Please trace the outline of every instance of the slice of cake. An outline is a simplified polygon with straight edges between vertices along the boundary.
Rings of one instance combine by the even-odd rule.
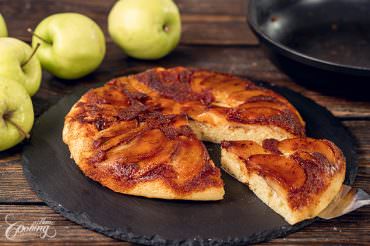
[[[187,124],[187,120],[184,115],[164,114],[158,110],[155,105],[150,105],[148,96],[131,88],[127,83],[113,82],[102,87],[90,90],[74,105],[66,117],[63,132],[63,140],[68,146],[72,157],[78,166],[85,175],[116,192],[151,198],[197,200],[219,200],[223,198],[224,192],[223,183],[220,170],[215,166],[202,142],[195,135]]]
[[[281,141],[270,139],[266,139],[261,144],[251,141],[223,141],[222,144],[221,160],[223,168],[230,174],[240,181],[248,185],[251,190],[266,204],[285,219],[288,223],[293,224],[317,216],[322,210],[326,208],[339,191],[344,180],[345,176],[345,160],[341,151],[338,147],[328,140],[317,140],[309,138],[294,138]]]

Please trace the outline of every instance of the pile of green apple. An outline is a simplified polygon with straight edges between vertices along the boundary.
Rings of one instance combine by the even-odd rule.
[[[97,68],[102,61],[105,55],[105,39],[103,33],[96,23],[86,16],[74,13],[63,13],[49,16],[40,23],[35,30],[32,42],[32,47],[18,39],[7,37],[7,28],[3,18],[0,14],[0,135],[0,151],[5,150],[21,142],[24,138],[28,138],[34,121],[34,116],[31,98],[38,90],[40,86],[42,78],[42,68],[56,76],[63,79],[75,79],[80,78],[88,74]]]
[[[0,13],[0,151],[13,147],[24,139],[28,137],[34,121],[34,116],[31,98],[39,89],[42,78],[42,68],[57,77],[63,79],[77,79],[87,75],[99,67],[104,58],[106,51],[105,37],[101,29],[92,19],[77,13],[61,13],[49,16],[39,23],[35,30],[28,30],[32,35],[32,47],[26,43],[16,39],[8,37],[8,32],[5,21]],[[177,7],[172,0],[119,0],[114,6],[110,12],[108,19],[108,30],[113,40],[127,55],[135,58],[151,60],[162,58],[173,50],[177,45],[180,39],[181,31],[180,15]]]

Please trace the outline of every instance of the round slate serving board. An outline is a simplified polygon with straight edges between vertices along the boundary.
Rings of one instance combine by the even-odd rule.
[[[147,244],[181,244],[192,245],[229,243],[236,244],[252,243],[269,240],[297,230],[313,222],[314,220],[305,221],[295,225],[291,226],[262,202],[245,186],[223,172],[222,177],[225,183],[225,198],[221,201],[212,202],[174,201],[142,198],[115,193],[84,176],[70,157],[67,147],[62,141],[62,132],[65,116],[73,105],[87,89],[81,88],[71,95],[62,99],[41,116],[34,125],[30,142],[25,146],[23,152],[24,172],[29,182],[38,195],[42,199],[52,208],[67,218],[85,227],[102,233],[113,238],[133,242]],[[352,184],[357,172],[357,160],[355,152],[355,141],[345,127],[327,110],[308,99],[288,89],[263,83],[261,84],[272,89],[286,97],[299,111],[307,124],[307,135],[311,137],[329,139],[338,145],[346,156],[347,163],[346,184]],[[205,143],[212,158],[219,167],[220,153],[220,145]]]

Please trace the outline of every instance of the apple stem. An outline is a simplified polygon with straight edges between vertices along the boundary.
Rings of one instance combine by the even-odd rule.
[[[30,61],[37,51],[41,44],[39,43],[37,43],[37,44],[33,51],[29,57],[21,66],[22,67],[26,66]]]
[[[166,25],[164,25],[163,28],[164,31],[167,32],[169,31],[169,27]]]
[[[13,121],[9,119],[6,120],[15,127],[16,127],[20,134],[26,138],[27,139],[31,138],[30,137],[29,133],[25,132],[18,124]]]
[[[31,28],[28,28],[27,31],[32,34],[32,35],[36,37],[42,41],[50,45],[52,45],[52,43],[50,43],[50,42],[46,40],[42,37],[35,33],[33,31]]]

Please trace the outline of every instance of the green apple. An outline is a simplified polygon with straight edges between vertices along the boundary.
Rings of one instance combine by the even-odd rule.
[[[24,87],[18,83],[18,82],[3,78],[0,77],[0,152],[14,146],[20,142],[26,137],[27,137],[32,127],[34,120],[34,116],[32,103],[30,97]]]
[[[7,28],[6,24],[2,15],[0,13],[0,37],[7,37],[8,35]]]
[[[106,50],[104,34],[98,25],[91,19],[83,15],[76,13],[62,13],[49,16],[40,23],[35,30],[32,40],[32,46],[35,47],[38,43],[42,43],[37,54],[43,68],[59,78],[66,79],[75,79],[80,78],[94,71],[101,63],[105,55]]]
[[[36,93],[40,86],[42,74],[41,66],[31,47],[27,44],[21,41],[14,38],[4,38],[0,38],[0,77],[7,78],[18,82],[24,86],[29,95],[33,95]]]
[[[129,56],[141,59],[158,59],[166,55],[176,47],[180,39],[181,33],[181,23],[179,11],[173,0],[121,0],[115,4],[110,13],[108,19],[108,30],[114,42],[123,49],[124,52]]]

